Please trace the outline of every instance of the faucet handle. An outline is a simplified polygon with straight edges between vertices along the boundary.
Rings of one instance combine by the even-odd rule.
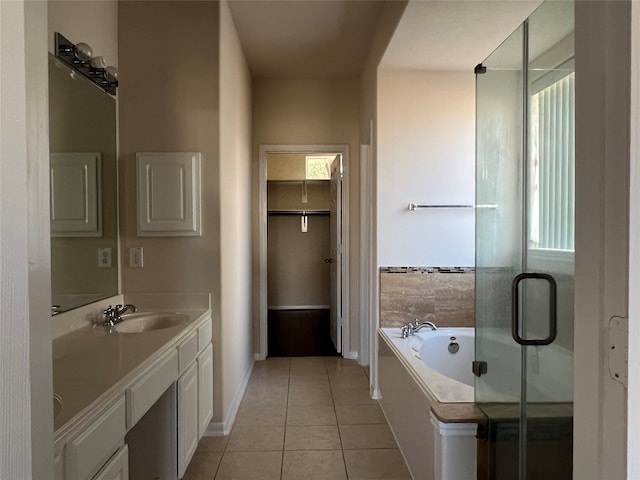
[[[409,326],[405,325],[401,327],[401,338],[405,339],[408,338],[408,327]]]
[[[128,311],[134,312],[138,311],[136,306],[132,304],[127,304],[123,305],[121,304],[117,304],[115,308],[115,312],[119,315],[121,315]]]
[[[117,310],[115,309],[110,305],[104,310],[103,309],[103,313],[105,316],[104,325],[114,326],[115,320],[117,316]]]

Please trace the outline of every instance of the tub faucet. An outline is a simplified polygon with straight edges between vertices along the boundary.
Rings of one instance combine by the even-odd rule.
[[[412,334],[420,330],[425,327],[428,327],[433,331],[437,330],[437,327],[433,322],[429,321],[420,322],[417,318],[413,324],[413,332]]]
[[[433,331],[437,330],[437,326],[433,322],[427,321],[421,322],[416,318],[415,321],[409,323],[401,328],[401,338],[407,338],[413,335],[420,330],[425,327],[429,327]]]
[[[128,311],[136,312],[137,310],[136,306],[132,304],[127,304],[123,306],[122,304],[117,304],[114,309],[110,304],[108,308],[103,311],[104,315],[105,315],[104,326],[111,327],[121,322],[123,314]]]

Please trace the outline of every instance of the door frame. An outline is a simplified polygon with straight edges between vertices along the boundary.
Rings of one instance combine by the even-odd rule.
[[[342,189],[342,264],[341,275],[342,313],[342,356],[347,355],[350,351],[349,324],[349,240],[350,236],[349,219],[349,144],[325,144],[311,145],[289,144],[266,144],[259,146],[258,179],[258,284],[259,350],[255,355],[255,360],[266,360],[268,351],[268,330],[267,315],[268,311],[267,290],[267,157],[268,153],[297,153],[306,154],[329,153],[342,154],[343,166]]]

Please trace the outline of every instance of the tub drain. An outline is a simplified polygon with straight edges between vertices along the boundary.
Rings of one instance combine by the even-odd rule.
[[[451,342],[448,346],[448,351],[452,354],[454,354],[458,352],[460,347],[459,348],[459,344],[456,341],[456,337],[450,337]]]

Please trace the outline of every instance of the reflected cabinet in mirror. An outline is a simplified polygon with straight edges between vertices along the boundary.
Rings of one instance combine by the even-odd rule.
[[[51,221],[52,313],[56,314],[118,293],[116,124],[115,99],[51,55],[49,59],[50,154]]]

